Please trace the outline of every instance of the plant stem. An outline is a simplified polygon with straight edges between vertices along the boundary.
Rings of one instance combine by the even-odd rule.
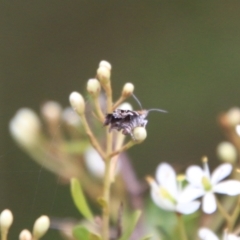
[[[109,217],[110,211],[109,213],[110,197],[110,188],[111,184],[110,177],[110,169],[111,162],[109,157],[105,162],[105,167],[104,184],[104,188],[103,197],[105,201],[105,203],[102,210],[103,210],[103,217],[102,215],[103,221],[103,240],[109,240]]]
[[[104,122],[105,118],[103,113],[101,109],[100,103],[98,99],[98,97],[94,97],[94,100],[93,98],[95,107],[97,114],[97,115],[102,123]]]
[[[183,240],[188,240],[185,227],[182,215],[183,214],[177,213],[178,223],[180,238]]]
[[[102,234],[103,240],[109,240],[109,225],[110,205],[110,197],[111,177],[111,172],[110,174],[111,168],[111,157],[109,157],[109,156],[112,152],[113,142],[113,137],[111,131],[110,133],[108,127],[106,130],[106,155],[107,157],[104,158],[105,162],[105,167],[104,184],[103,195],[105,203],[102,210],[103,210],[103,217],[102,215],[103,223],[103,232]],[[112,92],[111,85],[109,82],[104,88],[106,93],[107,99],[107,111],[110,113],[112,110]]]
[[[225,219],[226,220],[228,229],[229,229],[232,224],[231,223],[231,218],[230,216],[226,211],[217,198],[216,197],[217,206],[219,211],[223,216]]]
[[[98,141],[92,132],[89,126],[85,116],[83,113],[80,117],[81,117],[82,123],[87,134],[89,138],[92,145],[96,150],[102,158],[103,159],[105,159],[105,155]]]

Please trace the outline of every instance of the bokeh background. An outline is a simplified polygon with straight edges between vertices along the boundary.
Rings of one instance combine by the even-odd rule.
[[[147,174],[153,174],[158,163],[167,161],[183,169],[190,164],[199,163],[202,156],[207,154],[212,165],[217,164],[216,145],[225,138],[216,121],[218,114],[240,104],[240,1],[69,1],[0,1],[0,89],[1,93],[0,150],[0,211],[8,207],[13,211],[15,219],[9,239],[15,239],[22,228],[31,228],[34,220],[43,213],[57,218],[78,216],[70,197],[68,186],[58,186],[56,177],[42,169],[17,147],[9,135],[8,122],[20,107],[29,107],[39,112],[40,104],[47,100],[59,101],[64,107],[68,105],[69,92],[76,90],[85,93],[86,80],[95,76],[96,69],[100,60],[108,60],[113,66],[112,82],[114,91],[114,98],[118,97],[125,81],[134,83],[136,94],[145,108],[162,108],[168,110],[169,114],[151,113],[148,119],[148,139],[140,146],[136,146],[129,152],[138,175],[141,179]],[[44,239],[60,239],[53,229]],[[130,100],[137,110],[139,108],[134,101]]]

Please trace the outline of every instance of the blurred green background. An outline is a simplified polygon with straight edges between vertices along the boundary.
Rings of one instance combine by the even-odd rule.
[[[34,220],[42,214],[58,217],[79,217],[70,198],[68,186],[57,186],[56,177],[37,166],[32,160],[15,145],[8,132],[8,122],[20,107],[29,107],[39,112],[40,104],[47,100],[59,101],[63,106],[67,106],[69,93],[76,90],[84,93],[86,80],[95,76],[96,69],[100,60],[107,60],[113,65],[112,83],[116,100],[125,82],[132,82],[135,86],[135,92],[144,108],[162,108],[168,110],[169,114],[150,113],[148,126],[148,137],[145,143],[130,150],[133,164],[137,170],[138,176],[142,178],[147,174],[153,174],[158,162],[167,161],[184,169],[188,164],[199,163],[202,155],[207,155],[213,164],[217,159],[215,152],[217,144],[225,139],[216,121],[218,114],[233,106],[239,106],[240,100],[240,1],[62,1],[52,0],[48,1],[0,1],[0,46],[1,122],[0,135],[1,139],[0,166],[0,210],[10,207],[15,217],[10,239],[15,239],[22,228],[31,228]],[[53,231],[43,239],[59,239]],[[131,100],[137,110],[137,104]]]

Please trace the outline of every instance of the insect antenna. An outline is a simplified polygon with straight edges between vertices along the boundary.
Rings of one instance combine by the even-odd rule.
[[[161,112],[164,113],[169,113],[165,110],[161,109],[156,109],[152,108],[154,109],[149,109],[148,112],[155,111]]]
[[[132,93],[132,96],[138,104],[140,106],[141,110],[143,109],[141,104],[138,98]]]

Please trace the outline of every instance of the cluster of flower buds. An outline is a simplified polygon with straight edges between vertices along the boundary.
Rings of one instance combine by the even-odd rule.
[[[19,236],[19,240],[38,240],[44,236],[48,230],[50,226],[50,220],[48,216],[43,215],[36,220],[33,227],[32,233],[28,230],[26,229],[22,230]],[[7,240],[9,230],[13,222],[13,215],[11,211],[7,209],[6,209],[2,211],[0,215],[0,219],[1,239],[3,240]]]

